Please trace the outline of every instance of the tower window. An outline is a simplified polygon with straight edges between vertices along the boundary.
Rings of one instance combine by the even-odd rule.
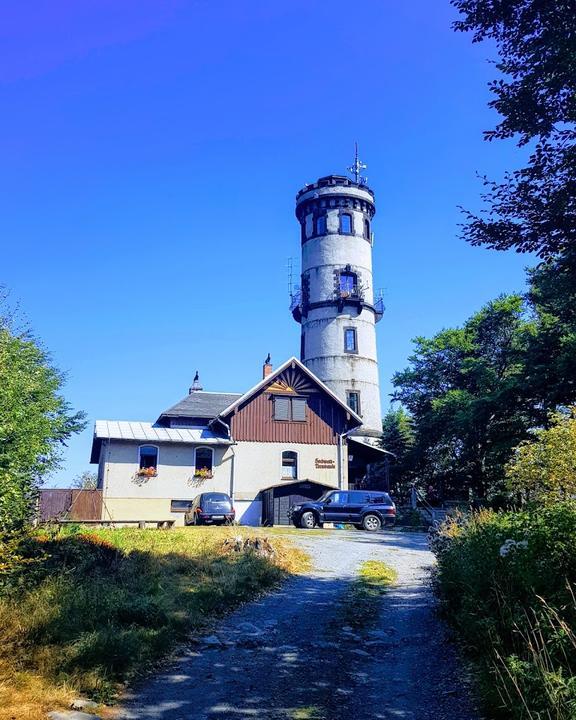
[[[348,213],[342,213],[340,216],[340,233],[347,234],[352,234],[352,216]]]
[[[301,340],[300,357],[301,361],[304,361],[305,357],[306,344],[305,339],[305,331],[306,330],[302,329],[301,336]]]
[[[348,327],[344,329],[344,352],[349,353],[357,353],[357,333],[355,328]]]
[[[296,479],[298,475],[297,474],[297,453],[293,451],[283,451],[282,454],[282,479]]]
[[[283,421],[306,422],[306,398],[294,397],[276,396],[274,399],[274,419]]]
[[[152,468],[156,469],[158,465],[158,448],[154,446],[143,445],[139,447],[139,469],[145,469]]]
[[[347,404],[351,410],[360,416],[360,393],[357,391],[346,391]]]
[[[369,240],[371,239],[371,235],[370,222],[368,219],[364,219],[364,237]]]
[[[354,272],[344,271],[340,273],[339,282],[339,287],[341,295],[345,297],[355,295],[357,292],[357,276]]]
[[[326,215],[321,215],[315,218],[315,235],[321,235],[326,234],[327,226]]]

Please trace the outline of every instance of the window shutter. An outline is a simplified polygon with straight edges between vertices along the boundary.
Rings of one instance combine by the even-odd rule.
[[[286,397],[275,397],[274,402],[274,420],[290,420],[290,398]]]
[[[306,421],[306,399],[302,398],[292,398],[292,421]]]

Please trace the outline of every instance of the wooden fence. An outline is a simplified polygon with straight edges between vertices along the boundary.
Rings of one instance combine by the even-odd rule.
[[[38,516],[40,522],[47,522],[60,519],[75,520],[100,520],[102,516],[102,490],[66,489],[45,489],[40,491],[39,511]]]

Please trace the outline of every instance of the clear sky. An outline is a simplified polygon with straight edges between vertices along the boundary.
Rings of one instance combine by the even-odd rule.
[[[64,393],[74,407],[88,412],[89,428],[70,442],[63,469],[49,483],[64,485],[88,466],[94,419],[155,420],[161,411],[185,395],[197,368],[205,390],[244,391],[260,379],[262,362],[269,351],[276,364],[299,352],[299,327],[288,312],[288,257],[299,265],[299,230],[294,215],[294,197],[299,188],[323,175],[346,172],[357,140],[377,202],[374,257],[375,288],[384,288],[387,313],[377,328],[383,408],[388,407],[391,375],[406,365],[413,338],[459,323],[498,293],[523,289],[526,257],[473,248],[458,238],[459,205],[478,209],[481,186],[477,172],[497,177],[521,163],[515,145],[483,142],[482,132],[498,120],[488,108],[491,48],[450,30],[454,12],[447,0],[364,0],[360,4],[342,0],[32,0],[16,3],[0,0],[0,276],[68,379]]]

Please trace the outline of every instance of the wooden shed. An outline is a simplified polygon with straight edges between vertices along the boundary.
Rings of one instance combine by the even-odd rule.
[[[288,516],[288,511],[291,506],[298,503],[317,500],[329,487],[311,480],[304,480],[296,482],[279,484],[261,491],[262,503],[262,525],[266,526],[279,525],[291,525]]]

